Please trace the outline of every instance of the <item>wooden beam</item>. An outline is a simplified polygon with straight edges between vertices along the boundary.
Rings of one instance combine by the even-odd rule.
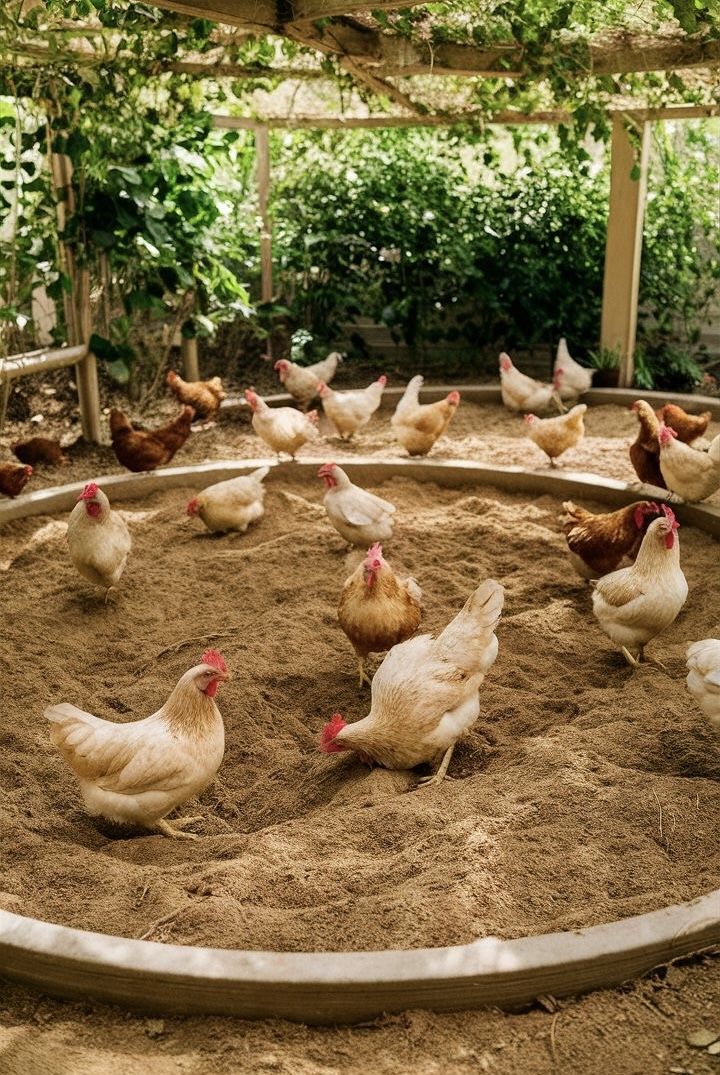
[[[611,148],[611,186],[606,245],[601,324],[601,348],[618,351],[620,356],[619,387],[630,387],[633,379],[644,212],[646,199],[650,130],[649,121],[643,120],[639,126],[639,145],[638,152],[630,139],[623,114],[613,116]],[[634,169],[639,169],[639,177],[632,176]]]
[[[508,110],[492,114],[471,111],[463,113],[412,115],[377,114],[365,117],[352,117],[324,115],[267,116],[263,117],[229,116],[215,114],[211,117],[216,128],[254,130],[260,125],[273,129],[376,129],[424,126],[431,127],[446,127],[471,123],[509,126],[535,124],[554,125],[573,121],[571,114],[560,110],[529,113]],[[623,110],[622,114],[631,118],[632,122],[682,120],[720,116],[720,105],[691,105],[649,109]],[[610,115],[616,114],[610,109]]]
[[[403,116],[389,114],[364,117],[322,116],[274,116],[258,118],[236,116],[212,115],[214,127],[224,129],[255,129],[261,125],[271,129],[376,129],[424,126],[433,127],[447,127],[469,123],[506,125],[551,124],[570,122],[571,117],[568,113],[560,111],[539,112],[528,114],[517,111],[506,111],[489,116],[480,112],[470,112],[458,114],[418,114]]]
[[[262,33],[271,30],[280,31],[280,21],[274,0],[159,0],[158,7],[194,17],[204,18]]]

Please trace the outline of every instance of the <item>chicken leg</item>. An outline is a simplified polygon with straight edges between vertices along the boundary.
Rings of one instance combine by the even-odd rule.
[[[365,658],[358,655],[359,688],[362,689],[364,682],[370,687],[372,686],[372,682],[364,667]]]
[[[418,783],[416,790],[438,785],[445,779],[450,762],[455,748],[454,742],[446,751],[439,767],[435,774],[425,777],[421,777]]]
[[[174,819],[172,824],[163,818],[156,822],[154,828],[160,833],[172,838],[176,838],[196,840],[200,838],[197,834],[189,832],[181,831],[187,826],[203,819],[199,816],[193,817],[183,817]]]

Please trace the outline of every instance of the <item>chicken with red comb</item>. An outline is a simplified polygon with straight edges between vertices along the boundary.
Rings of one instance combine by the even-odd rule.
[[[281,359],[275,362],[274,367],[284,388],[300,405],[305,410],[313,399],[317,395],[320,382],[328,385],[335,375],[339,363],[343,361],[343,356],[338,352],[332,352],[323,360],[308,366],[301,366],[286,359]]]
[[[65,702],[48,707],[43,715],[51,722],[51,739],[75,774],[88,812],[116,823],[138,825],[172,837],[198,839],[195,834],[182,830],[201,818],[182,818],[167,822],[166,814],[202,792],[215,777],[224,756],[224,724],[214,699],[220,685],[228,676],[226,661],[216,649],[207,649],[200,663],[185,672],[162,707],[145,719],[121,723],[104,720]]]
[[[131,537],[125,521],[117,512],[112,510],[108,498],[94,481],[85,485],[68,519],[67,540],[70,559],[80,575],[88,581],[104,590],[106,602],[112,588],[117,586],[125,569],[131,547]]]
[[[399,579],[383,556],[381,544],[376,543],[369,548],[365,558],[345,582],[338,607],[338,619],[341,627],[357,654],[360,685],[371,682],[365,670],[365,661],[371,653],[384,652],[411,637],[418,628],[421,617],[421,590],[414,578]]]
[[[699,450],[681,442],[672,428],[661,424],[658,432],[660,469],[667,488],[687,502],[695,502],[705,500],[720,488],[720,434],[714,438],[706,452]]]
[[[673,512],[667,505],[662,505],[663,514],[651,522],[645,534],[633,565],[610,573],[597,581],[593,595],[593,611],[602,629],[620,648],[627,662],[636,668],[643,659],[645,646],[673,623],[685,603],[688,592],[688,585],[680,565],[679,538],[677,533],[679,526]]]
[[[571,561],[578,574],[587,580],[599,578],[618,568],[625,556],[634,558],[650,522],[660,514],[660,508],[656,503],[649,501],[636,502],[609,513],[595,514],[569,501],[562,504],[567,514],[564,530]]]
[[[337,748],[354,751],[364,760],[370,760],[389,769],[408,769],[441,758],[440,766],[433,776],[420,780],[425,785],[439,784],[445,776],[456,742],[473,726],[480,714],[479,688],[497,656],[498,644],[494,631],[501,615],[504,598],[503,588],[493,580],[486,580],[471,595],[463,608],[436,638],[428,634],[416,636],[391,648],[373,679],[371,708],[367,718],[345,725],[338,713],[323,730],[320,747],[325,753],[335,752]]]

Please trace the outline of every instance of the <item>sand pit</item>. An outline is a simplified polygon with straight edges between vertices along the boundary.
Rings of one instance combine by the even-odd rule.
[[[526,427],[521,418],[509,414],[502,406],[495,404],[478,404],[463,400],[446,434],[434,447],[429,459],[463,459],[494,465],[518,465],[532,470],[548,467],[547,457],[526,436]],[[637,419],[628,408],[615,405],[589,407],[585,420],[586,438],[579,446],[563,455],[559,461],[561,471],[584,471],[628,482],[637,481],[626,451],[637,434]],[[244,409],[222,415],[216,426],[196,430],[175,457],[172,465],[185,465],[213,460],[255,458],[267,455],[268,449],[252,430],[249,410]],[[322,416],[320,423],[321,439],[302,448],[298,454],[301,459],[317,458],[321,462],[356,456],[387,458],[407,458],[407,454],[394,439],[389,422],[393,408],[376,413],[368,426],[347,443],[338,438],[329,422]],[[79,445],[69,452],[71,465],[60,468],[37,467],[26,492],[48,486],[118,472],[119,466],[110,447]],[[13,440],[30,435],[27,425],[9,424],[0,444],[2,458],[10,457],[9,445]],[[145,425],[151,429],[177,411],[173,400],[164,400],[156,411],[145,416]],[[73,436],[50,415],[41,430],[44,435]],[[710,423],[707,435],[711,438],[720,432],[720,422]],[[720,504],[719,491],[707,501],[711,504]]]
[[[337,708],[350,720],[366,715],[368,693],[358,693],[352,651],[336,623],[335,606],[349,563],[320,506],[321,484],[272,483],[265,518],[246,536],[214,538],[183,513],[189,491],[175,490],[123,505],[135,543],[121,591],[108,607],[75,575],[64,549],[64,520],[40,518],[18,521],[3,530],[1,675],[0,833],[3,849],[2,907],[51,921],[120,935],[233,948],[288,950],[353,950],[460,944],[486,934],[514,937],[599,923],[689,899],[719,885],[720,756],[716,739],[684,689],[684,642],[718,632],[717,543],[686,526],[681,531],[682,562],[691,588],[687,606],[674,626],[648,649],[668,667],[631,672],[592,620],[587,590],[569,569],[558,523],[559,501],[500,494],[492,489],[451,491],[396,478],[377,489],[399,507],[396,537],[386,551],[391,562],[414,573],[425,591],[427,629],[444,626],[479,580],[491,574],[507,587],[506,611],[499,630],[500,656],[483,690],[484,716],[454,755],[451,781],[436,789],[410,792],[416,777],[368,770],[349,756],[322,757],[315,748],[319,726]],[[41,713],[46,703],[65,699],[108,719],[131,719],[156,709],[208,641],[222,648],[235,675],[218,696],[227,727],[227,751],[219,779],[188,812],[203,814],[197,844],[150,835],[111,835],[86,817],[73,780],[50,746]]]

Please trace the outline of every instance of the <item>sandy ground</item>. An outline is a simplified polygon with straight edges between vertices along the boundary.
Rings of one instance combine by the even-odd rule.
[[[549,464],[543,452],[525,436],[525,423],[499,405],[484,405],[462,402],[445,436],[435,445],[429,458],[466,459],[492,464],[513,465],[542,469]],[[626,450],[637,434],[637,419],[629,409],[611,405],[589,408],[585,418],[586,436],[582,443],[559,459],[561,469],[594,473],[630,482],[637,480]],[[210,460],[265,457],[269,452],[251,428],[249,410],[242,410],[223,415],[213,428],[197,428],[172,462],[176,465],[199,463]],[[354,455],[407,458],[407,453],[394,441],[389,422],[392,410],[380,410],[350,443],[342,442],[327,419],[321,417],[321,439],[303,446],[298,458],[316,458],[322,462]],[[26,490],[73,480],[85,480],[119,469],[111,448],[80,445],[70,451],[71,466],[59,469],[38,468]],[[0,442],[0,459],[12,458],[8,447],[13,440],[35,434],[63,437],[72,441],[79,433],[78,426],[68,427],[63,416],[66,411],[53,401],[44,401],[46,420],[39,426],[30,428],[27,424],[9,423]],[[166,399],[143,419],[147,429],[176,413],[174,400]],[[711,438],[720,432],[720,423],[711,423],[707,435]],[[707,503],[720,503],[719,491]]]
[[[349,565],[319,506],[321,485],[273,484],[264,520],[245,537],[211,538],[183,510],[189,490],[156,495],[141,504],[124,504],[135,545],[120,594],[107,608],[74,574],[65,554],[63,520],[32,518],[2,532],[0,694],[5,701],[0,762],[1,907],[87,928],[177,942],[283,949],[351,949],[461,943],[484,933],[512,936],[603,921],[683,900],[717,886],[720,751],[683,687],[683,642],[718,632],[717,544],[689,527],[681,530],[682,557],[691,592],[677,623],[649,649],[668,666],[630,672],[591,618],[587,592],[566,564],[556,501],[506,496],[489,489],[450,492],[395,479],[379,490],[398,505],[399,526],[387,553],[393,563],[416,574],[426,594],[426,628],[443,626],[478,580],[492,574],[508,588],[498,660],[483,689],[483,716],[452,762],[453,783],[418,793],[344,758],[316,754],[317,729],[336,707],[352,720],[367,713],[367,699],[357,691],[350,648],[336,624],[334,607]],[[715,1071],[718,1060],[687,1048],[683,1034],[718,1010],[720,975],[714,962],[562,1006],[559,1017],[541,1010],[519,1016],[406,1014],[353,1030],[308,1030],[283,1024],[173,1019],[159,1025],[114,1011],[40,1001],[14,986],[0,993],[0,1071],[95,1072],[123,1057],[123,1072],[143,1071],[151,1056],[158,1071],[539,1071]],[[206,639],[223,648],[235,675],[219,695],[229,742],[219,780],[200,800],[199,843],[175,843],[156,836],[112,837],[85,816],[71,777],[51,751],[40,714],[44,703],[65,699],[113,720],[145,715],[162,702],[179,675],[197,659]],[[463,405],[437,453],[504,462],[543,461],[501,408]],[[614,407],[589,411],[589,438],[566,465],[632,480],[625,447],[634,430],[634,416]],[[194,434],[176,461],[257,456],[259,445],[242,417]],[[38,472],[37,487],[118,469],[108,450],[86,450],[63,472]],[[359,440],[361,454],[386,454],[389,432],[382,414]]]

